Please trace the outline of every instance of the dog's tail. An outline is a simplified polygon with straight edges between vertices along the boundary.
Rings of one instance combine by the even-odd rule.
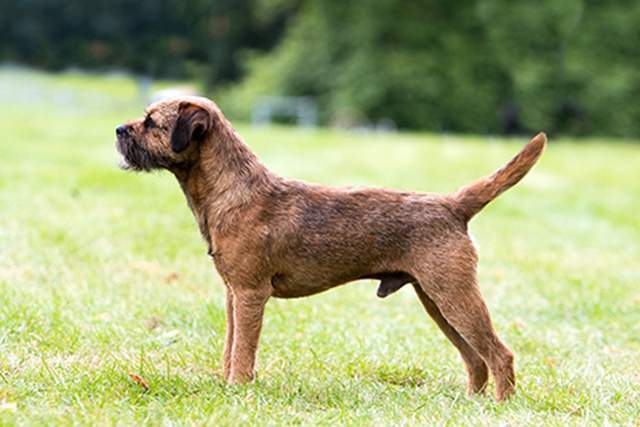
[[[453,194],[454,202],[458,211],[467,222],[485,206],[505,191],[520,181],[529,171],[537,161],[542,154],[546,145],[547,137],[542,131],[534,137],[513,159],[490,176],[482,178],[470,184],[465,186]]]

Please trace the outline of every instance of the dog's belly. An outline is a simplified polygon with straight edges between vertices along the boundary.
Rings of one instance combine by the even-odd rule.
[[[379,297],[383,298],[396,291],[406,284],[415,282],[415,278],[407,273],[399,271],[382,272],[371,274],[354,275],[348,278],[333,278],[329,280],[324,279],[312,281],[300,279],[295,280],[293,276],[278,274],[272,277],[273,296],[280,298],[295,298],[313,295],[350,282],[363,279],[375,279],[381,281],[377,293]]]
[[[273,289],[273,296],[279,298],[295,298],[313,295],[343,284],[359,279],[358,275],[354,277],[334,278],[321,278],[299,277],[295,274],[276,274],[271,281]]]
[[[328,290],[334,286],[298,286],[290,287],[274,286],[272,296],[279,298],[297,298],[304,297],[316,294]]]

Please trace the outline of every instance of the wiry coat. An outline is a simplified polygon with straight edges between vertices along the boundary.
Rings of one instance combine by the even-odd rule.
[[[467,233],[467,222],[488,203],[520,180],[537,161],[547,143],[544,134],[539,134],[510,162],[491,176],[478,180],[455,193],[446,195],[375,189],[340,189],[308,184],[276,176],[263,166],[235,132],[214,103],[203,98],[187,97],[156,103],[150,107],[145,118],[133,121],[118,129],[118,148],[124,156],[127,168],[142,170],[165,168],[174,173],[183,190],[216,266],[227,287],[227,332],[224,361],[226,378],[233,383],[252,379],[264,306],[270,296],[285,298],[307,296],[362,278],[381,279],[378,296],[386,296],[408,283],[412,284],[425,309],[460,352],[469,373],[469,393],[482,392],[486,386],[489,366],[496,381],[496,394],[499,401],[512,393],[515,385],[512,354],[496,335],[476,281],[477,254]]]

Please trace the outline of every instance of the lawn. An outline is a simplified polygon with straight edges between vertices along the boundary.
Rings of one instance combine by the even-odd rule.
[[[223,290],[176,181],[166,174],[132,174],[118,170],[112,131],[117,124],[141,113],[134,83],[125,77],[52,76],[0,70],[0,325],[0,425],[66,424],[357,425],[638,425],[640,415],[640,143],[601,140],[554,139],[538,165],[522,183],[499,198],[472,221],[471,230],[480,252],[480,284],[499,334],[515,352],[518,383],[515,398],[498,405],[490,395],[470,398],[465,395],[466,374],[459,356],[423,310],[409,286],[385,300],[376,298],[374,281],[362,281],[309,298],[269,301],[260,346],[257,381],[246,386],[227,387],[222,379],[221,360],[225,323]],[[498,167],[515,153],[526,140],[423,134],[357,134],[327,130],[307,131],[289,128],[254,128],[238,124],[239,132],[270,168],[283,175],[330,185],[367,185],[421,191],[450,191]],[[150,387],[146,390],[127,373],[139,374]]]

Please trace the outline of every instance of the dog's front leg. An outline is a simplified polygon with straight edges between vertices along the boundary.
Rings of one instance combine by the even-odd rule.
[[[232,349],[234,337],[234,297],[232,289],[229,285],[225,284],[226,300],[226,334],[224,346],[223,366],[224,378],[228,382],[231,370],[231,365]]]
[[[265,305],[270,295],[270,288],[242,288],[233,290],[233,333],[230,370],[227,380],[231,385],[251,381],[253,377],[255,362]]]

